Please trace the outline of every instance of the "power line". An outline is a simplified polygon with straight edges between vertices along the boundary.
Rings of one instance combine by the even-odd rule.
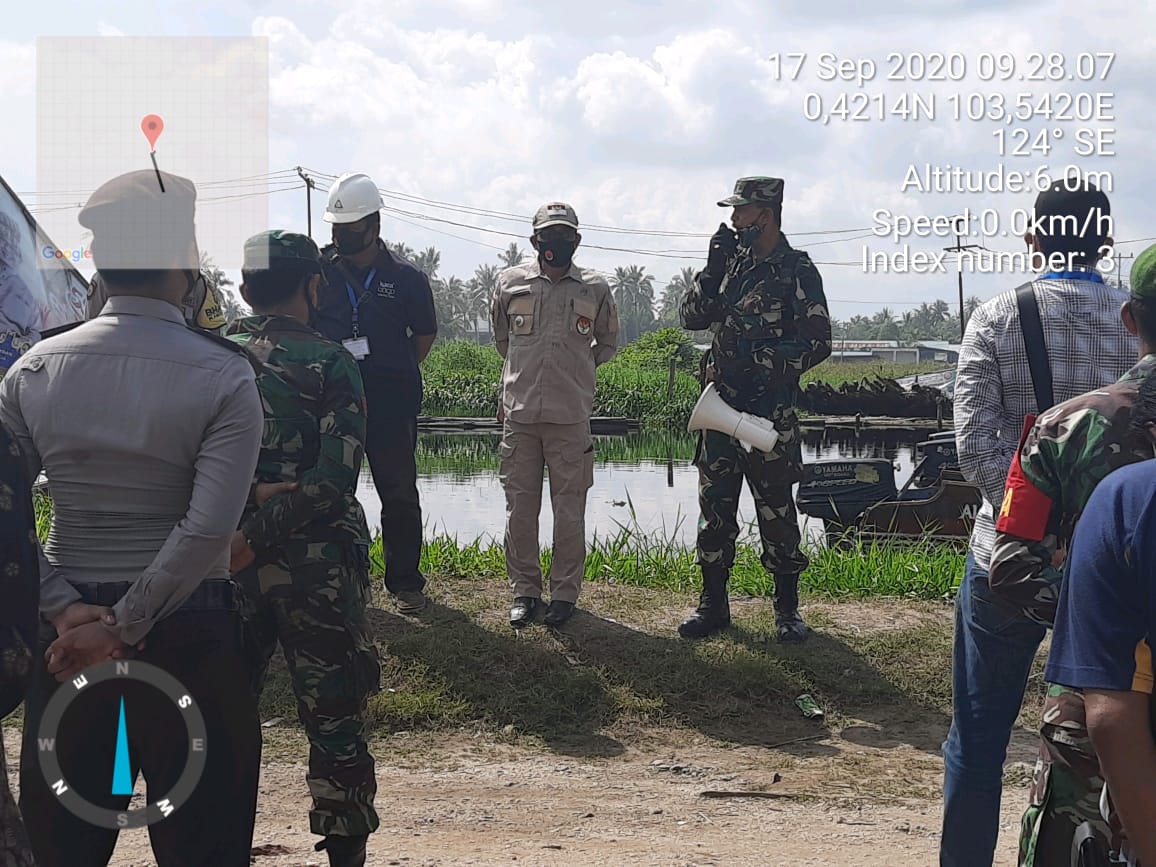
[[[379,191],[383,197],[396,199],[415,204],[479,216],[515,221],[524,224],[530,223],[533,216],[484,208],[429,198],[379,187]],[[584,224],[581,230],[663,237],[709,239],[713,233],[658,230],[629,228],[596,224]],[[847,234],[869,230],[870,226],[842,229],[792,232],[791,235],[804,236],[840,234]],[[332,183],[339,176],[311,169],[306,170],[318,178],[325,179]]]

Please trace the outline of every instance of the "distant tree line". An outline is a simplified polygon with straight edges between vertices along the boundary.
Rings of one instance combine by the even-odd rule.
[[[417,252],[403,242],[387,242],[392,252],[413,262],[430,280],[438,316],[439,336],[442,340],[463,339],[487,343],[490,302],[502,269],[523,263],[532,252],[512,243],[496,256],[498,262],[479,264],[468,279],[441,274],[441,251],[431,246]],[[660,329],[679,326],[679,304],[693,285],[697,268],[684,266],[660,291],[655,288],[655,276],[647,273],[644,265],[617,266],[608,279],[618,307],[620,323],[620,340],[623,345]],[[922,340],[960,340],[959,310],[941,299],[898,314],[887,306],[871,315],[855,315],[846,320],[831,320],[834,343],[840,340],[894,340],[906,343]],[[226,288],[234,284],[204,255],[203,271],[220,298],[229,322],[247,312],[237,296]],[[983,302],[973,296],[965,301],[965,318]],[[696,342],[709,342],[710,332],[695,332]]]
[[[920,340],[941,340],[959,342],[961,334],[958,308],[941,299],[933,302],[924,302],[918,308],[899,314],[886,306],[871,316],[861,315],[853,316],[846,320],[832,320],[833,338],[837,345],[839,340],[889,340],[909,343]],[[973,296],[966,299],[964,306],[965,323],[972,313],[983,302],[977,297]]]

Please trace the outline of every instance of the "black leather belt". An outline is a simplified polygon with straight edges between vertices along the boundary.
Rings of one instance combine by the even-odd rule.
[[[233,582],[226,579],[211,579],[202,581],[193,592],[182,604],[178,610],[185,611],[238,611],[238,600]],[[128,591],[133,582],[70,582],[82,597],[81,602],[112,608]]]

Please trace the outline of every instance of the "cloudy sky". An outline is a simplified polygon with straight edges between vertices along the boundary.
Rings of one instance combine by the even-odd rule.
[[[1035,193],[932,194],[900,189],[910,164],[1033,173],[1042,166],[1111,173],[1114,234],[1119,242],[1156,237],[1156,185],[1148,153],[1156,126],[1149,83],[1156,77],[1156,38],[1139,25],[1145,3],[1023,2],[1013,8],[987,0],[878,0],[874,3],[748,0],[550,3],[539,0],[279,0],[205,0],[164,3],[124,0],[98,4],[58,1],[48,16],[33,4],[8,4],[0,47],[0,83],[5,119],[0,172],[34,209],[50,200],[38,197],[38,155],[60,159],[59,133],[38,144],[36,38],[55,36],[258,36],[269,38],[268,139],[252,142],[277,180],[296,165],[323,177],[362,169],[388,191],[384,234],[419,249],[432,244],[442,250],[442,273],[465,277],[514,239],[528,234],[528,217],[544,200],[569,200],[586,226],[580,262],[604,270],[636,263],[655,275],[658,289],[682,266],[701,266],[706,239],[728,213],[715,205],[741,175],[770,174],[785,178],[784,231],[820,265],[833,314],[842,319],[887,305],[898,311],[958,293],[953,264],[946,274],[864,274],[863,249],[891,254],[901,248],[871,234],[877,208],[914,218],[990,209],[1002,219],[994,237],[968,239],[992,250],[1020,251],[1024,244],[1004,235],[1013,208],[1030,208]],[[954,121],[955,105],[1016,106],[1018,93],[1037,106],[1050,95],[1052,110],[1085,111],[1103,92],[1090,120]],[[305,230],[304,188],[276,180],[267,199],[269,225]],[[1003,129],[1009,150],[1017,127],[1049,137],[1052,153],[1000,157],[995,131]],[[102,133],[87,95],[68,143],[77,161]],[[824,52],[875,70],[871,81],[822,81]],[[965,274],[966,293],[986,298],[1021,281],[1019,273]],[[888,111],[885,119],[808,121],[804,111],[837,109],[843,93],[849,110]],[[912,75],[961,74],[958,81],[893,81],[891,53],[923,55],[902,70]],[[1111,138],[1114,157],[1077,157],[1079,130]],[[935,102],[936,120],[902,120],[903,97]],[[206,118],[205,135],[225,140],[238,137],[227,116]],[[915,250],[940,251],[953,238],[908,238]],[[323,192],[313,200],[314,237],[325,236]],[[1057,81],[1028,81],[1034,71],[1047,78],[1051,53],[1061,56]],[[961,54],[953,69],[937,64],[931,53]],[[57,86],[50,111],[59,116],[68,94]],[[791,80],[791,51],[806,54],[795,80]],[[1003,53],[1016,64],[1008,80],[999,80]],[[993,58],[988,82],[980,79],[983,53]],[[1145,242],[1121,244],[1121,253],[1140,253]],[[1105,60],[1094,52],[1116,53],[1104,79]]]

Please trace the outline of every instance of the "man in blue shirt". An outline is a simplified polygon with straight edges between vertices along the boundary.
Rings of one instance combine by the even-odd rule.
[[[437,318],[429,279],[418,267],[391,252],[380,237],[381,193],[365,173],[349,173],[337,179],[330,191],[324,219],[333,225],[333,244],[322,249],[324,277],[312,326],[323,335],[344,345],[359,362],[367,404],[366,458],[382,505],[381,527],[386,569],[385,584],[402,614],[415,614],[425,608],[425,579],[419,569],[423,527],[416,468],[417,420],[422,404],[422,380],[419,366],[429,353],[437,335]]]
[[[1111,473],[1094,491],[1077,526],[1068,559],[1045,677],[1048,682],[1083,690],[1089,736],[1096,750],[1118,822],[1122,824],[1129,851],[1141,864],[1156,865],[1156,744],[1152,722],[1153,669],[1151,648],[1156,627],[1156,462],[1144,461]],[[1141,389],[1133,418],[1156,441],[1156,380],[1149,379]]]

